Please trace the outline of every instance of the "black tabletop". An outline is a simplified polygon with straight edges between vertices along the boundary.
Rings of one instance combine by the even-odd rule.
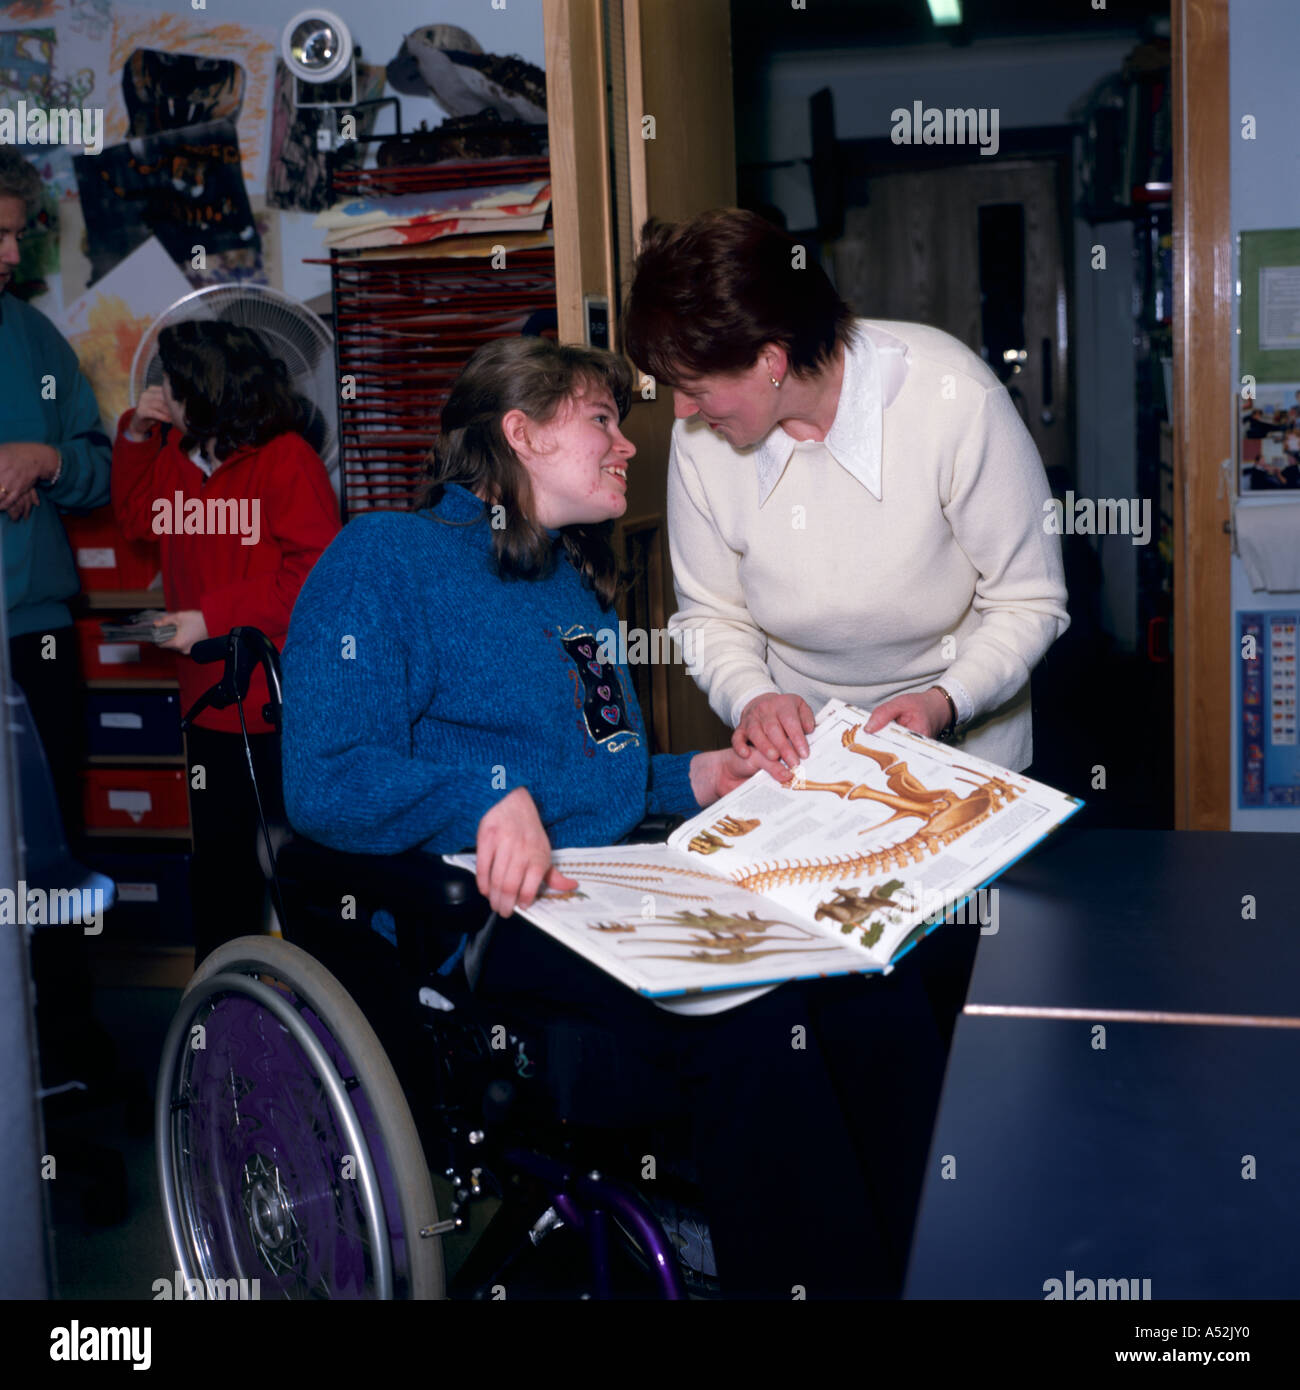
[[[1293,834],[1090,830],[1072,821],[997,880],[996,933],[982,934],[967,1004],[1122,1009],[1300,1017],[1300,836]],[[1253,917],[1242,915],[1246,898],[1253,899]]]
[[[1110,1022],[1100,1049],[1094,1022],[964,1016],[957,1025],[906,1286],[908,1298],[1043,1299],[1053,1278],[1083,1297],[1083,1280],[1149,1279],[1151,1299],[1300,1297],[1300,1099],[1300,1029]],[[1198,837],[1207,847],[1200,861],[1171,856],[1186,867],[1189,886],[1209,883],[1200,867],[1214,862],[1215,836]],[[1252,998],[1244,970],[1232,978],[1233,999]],[[1121,961],[1112,976],[1121,994],[1129,983]],[[1244,855],[1250,863],[1266,863],[1265,846]],[[1130,935],[1148,930],[1142,922],[1124,917]],[[1067,958],[1088,964],[1085,950]]]

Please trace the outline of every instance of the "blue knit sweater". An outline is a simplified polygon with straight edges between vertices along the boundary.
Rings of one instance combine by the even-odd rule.
[[[463,487],[449,486],[436,509],[416,514],[375,513],[351,522],[321,556],[299,595],[284,650],[284,788],[289,819],[302,834],[329,846],[354,852],[396,853],[420,846],[433,853],[474,849],[479,819],[511,790],[527,787],[555,847],[608,844],[621,838],[648,813],[692,813],[698,809],[689,781],[690,754],[649,756],[644,726],[626,669],[600,663],[598,632],[618,626],[560,550],[552,574],[536,581],[506,580],[497,575],[485,506]]]

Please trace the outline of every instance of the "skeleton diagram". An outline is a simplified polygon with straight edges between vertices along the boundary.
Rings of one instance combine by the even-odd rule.
[[[747,890],[761,892],[785,884],[878,873],[920,862],[972,829],[1021,794],[1015,785],[997,776],[981,778],[973,769],[958,767],[962,781],[973,781],[974,789],[963,797],[955,789],[929,789],[911,773],[906,762],[892,754],[860,745],[855,738],[860,726],[856,724],[842,734],[842,746],[873,761],[884,771],[888,793],[853,781],[819,782],[796,779],[790,786],[799,791],[825,791],[847,800],[868,799],[893,808],[895,813],[879,825],[869,828],[874,832],[902,818],[919,818],[922,827],[899,843],[874,851],[824,860],[775,862],[761,865],[736,881]]]

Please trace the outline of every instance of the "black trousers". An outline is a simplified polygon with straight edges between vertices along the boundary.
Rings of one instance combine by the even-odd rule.
[[[485,1007],[547,1009],[604,1039],[583,1058],[590,1086],[639,1115],[677,1109],[688,1125],[723,1290],[732,1297],[885,1298],[899,1295],[944,1062],[942,1040],[913,954],[891,976],[788,983],[757,1000],[711,1017],[682,1017],[657,1008],[521,919],[498,922],[477,992]]]
[[[261,930],[266,886],[256,851],[260,832],[256,803],[241,734],[194,728],[187,733],[187,759],[190,787],[189,794],[194,847],[190,878],[196,966],[222,942]],[[276,734],[250,734],[249,740],[267,821],[284,820],[279,743]],[[203,787],[195,787],[195,770],[201,766]]]
[[[80,834],[82,816],[79,771],[83,761],[85,745],[84,710],[78,652],[74,628],[70,625],[50,631],[24,634],[9,639],[11,675],[24,692],[49,765],[67,837],[71,842]]]

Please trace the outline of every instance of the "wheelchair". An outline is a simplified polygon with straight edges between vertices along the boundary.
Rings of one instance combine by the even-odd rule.
[[[635,1183],[642,1154],[672,1152],[672,1115],[652,1133],[632,1134],[582,1087],[582,1060],[600,1056],[605,1039],[583,1037],[579,1026],[525,1009],[506,1020],[475,997],[472,961],[495,923],[471,876],[419,851],[389,857],[338,853],[284,831],[277,848],[261,815],[274,906],[283,937],[251,935],[227,942],[205,960],[188,985],[165,1041],[156,1095],[156,1151],[166,1225],[175,1261],[193,1297],[247,1295],[254,1279],[259,1298],[501,1298],[507,1295],[682,1298],[716,1291],[704,1273],[694,1273]],[[242,708],[254,667],[262,666],[270,693],[266,719],[279,729],[280,683],[277,649],[255,628],[196,644],[194,660],[223,662],[222,676],[186,716],[187,723],[206,705]],[[657,1174],[655,1192],[698,1204],[688,1163]],[[443,1240],[467,1251],[448,1281]],[[430,1170],[451,1193],[441,1214]],[[642,838],[660,838],[668,826],[645,825]]]

